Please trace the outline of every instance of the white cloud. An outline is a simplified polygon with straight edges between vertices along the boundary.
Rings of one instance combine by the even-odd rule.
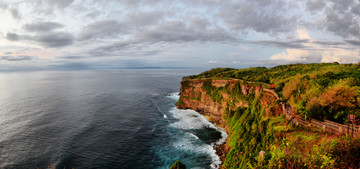
[[[308,33],[305,29],[297,30],[298,34],[298,40],[307,39],[310,41],[302,43],[305,48],[294,49],[296,48],[288,48],[283,52],[273,55],[269,58],[272,60],[286,61],[291,63],[298,62],[306,63],[327,62],[352,63],[355,63],[360,61],[359,49],[353,49],[351,48],[347,49],[342,46],[335,47],[333,46],[324,46],[319,43],[315,43],[315,41]]]
[[[226,1],[216,0],[201,1],[181,0],[168,1],[164,0],[108,0],[104,1],[92,0],[85,1],[79,0],[5,0],[0,3],[0,9],[3,13],[0,18],[4,24],[0,25],[0,53],[13,52],[5,55],[12,55],[37,56],[42,60],[41,65],[32,58],[30,63],[35,66],[52,65],[56,62],[68,63],[79,62],[106,65],[123,65],[122,60],[136,60],[136,63],[153,63],[157,66],[183,66],[202,67],[208,63],[214,66],[241,64],[245,67],[261,65],[260,58],[280,64],[292,62],[355,62],[359,60],[359,32],[359,5],[358,0],[341,1],[337,0],[307,0],[303,1],[265,0],[230,0]],[[318,33],[315,39],[311,37],[314,32],[323,32],[320,39]],[[322,40],[325,38],[337,41],[332,43]],[[116,61],[120,63],[111,63]]]
[[[311,39],[311,38],[308,32],[304,29],[298,29],[297,31],[298,35],[298,39],[302,40],[307,39]]]
[[[334,50],[325,51],[322,53],[322,57],[321,62],[331,62],[348,63],[356,63],[360,61],[360,55],[358,50],[349,50],[341,49],[338,49]]]

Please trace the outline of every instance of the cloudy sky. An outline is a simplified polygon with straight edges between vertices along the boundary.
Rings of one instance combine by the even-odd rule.
[[[356,63],[360,61],[360,0],[302,0],[298,1],[288,0],[61,0],[1,0],[0,5],[0,70],[59,69],[84,69],[91,68],[96,69],[119,68],[155,67],[192,68],[231,67],[240,68],[255,66],[271,66],[290,63],[338,62],[343,63]]]

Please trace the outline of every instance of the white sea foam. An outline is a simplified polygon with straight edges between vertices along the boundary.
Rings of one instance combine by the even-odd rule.
[[[194,129],[199,129],[207,127],[208,128],[212,128],[220,131],[221,133],[222,131],[212,123],[210,122],[203,116],[197,112],[193,110],[187,109],[186,110],[178,109],[175,107],[169,111],[176,119],[178,119],[180,120],[172,124],[171,123],[172,127],[174,127],[185,130]]]
[[[178,141],[173,144],[174,148],[179,149],[186,151],[192,151],[198,154],[206,154],[210,155],[212,162],[212,163],[210,166],[210,167],[215,169],[220,167],[221,162],[219,157],[216,153],[216,152],[213,148],[213,146],[206,144],[201,144],[195,143],[197,139],[196,138],[198,137],[190,133],[186,133],[186,134],[183,138],[178,140]]]
[[[180,97],[179,92],[175,92],[171,93],[167,96],[173,100],[177,101]]]
[[[219,139],[216,143],[216,145],[219,145],[225,142],[228,136],[225,129],[223,128],[218,128],[220,127],[216,128],[219,129],[217,130],[221,132],[221,137],[222,135],[221,139]]]
[[[199,129],[201,129],[207,127],[215,129],[221,132],[221,134],[222,138],[218,140],[215,144],[218,145],[222,143],[226,140],[227,136],[225,129],[219,128],[210,122],[203,116],[197,112],[193,110],[181,110],[174,107],[174,108],[170,110],[170,112],[173,116],[174,117],[180,121],[178,121],[171,124],[170,123],[170,127],[172,127],[184,130]],[[211,156],[213,164],[209,167],[214,168],[219,168],[221,163],[221,162],[213,147],[214,147],[214,145],[202,144],[203,145],[193,144],[191,140],[185,138],[180,140],[178,141],[180,142],[175,143],[175,148],[181,148],[185,150],[194,151],[198,152],[199,153],[209,154]],[[187,133],[193,138],[198,138],[197,136],[191,133]]]
[[[198,139],[200,138],[195,135],[196,134],[189,133],[190,135],[191,136],[196,139]]]
[[[225,129],[216,127],[215,125],[210,122],[203,116],[197,112],[193,110],[187,109],[189,110],[184,110],[178,109],[175,107],[169,111],[175,119],[179,120],[169,125],[172,127],[184,130],[201,129],[207,127],[215,129],[221,132],[221,138],[214,144],[219,145],[225,141],[227,137],[227,133],[226,133]],[[186,132],[186,136],[174,143],[174,147],[178,149],[182,149],[188,151],[196,151],[196,153],[207,154],[211,156],[212,161],[211,168],[220,168],[221,162],[219,157],[214,149],[214,145],[202,144],[196,144],[195,142],[200,139],[195,135],[189,132]],[[178,92],[169,93],[168,97],[176,102],[180,97]]]

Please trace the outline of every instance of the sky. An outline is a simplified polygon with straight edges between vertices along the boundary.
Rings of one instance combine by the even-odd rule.
[[[356,63],[360,62],[360,0],[200,0],[44,0],[1,0],[0,5],[0,70],[85,69],[147,68],[209,68],[222,67],[243,68],[259,66],[270,67],[283,64],[298,63],[320,63],[325,62]]]

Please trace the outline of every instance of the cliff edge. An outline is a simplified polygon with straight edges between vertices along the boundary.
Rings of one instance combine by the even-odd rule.
[[[356,118],[360,117],[358,113],[360,109],[360,80],[359,65],[351,64],[343,65],[335,63],[328,63],[324,64],[301,64],[283,65],[272,68],[259,67],[244,69],[218,68],[207,71],[200,74],[183,78],[180,90],[180,97],[177,103],[177,109],[192,109],[202,114],[214,123],[225,128],[228,134],[227,142],[215,148],[223,163],[221,168],[360,168],[360,154],[355,152],[360,152],[360,127],[355,124],[347,124],[346,116],[351,115]]]
[[[275,114],[273,115],[281,114],[282,110],[280,104],[273,104],[278,100],[277,96],[273,94],[268,85],[263,83],[251,83],[236,79],[212,79],[208,79],[186,80],[186,79],[181,82],[180,94],[180,98],[176,106],[180,109],[191,109],[209,117],[212,122],[225,128],[227,123],[227,118],[223,115],[225,111],[234,110],[241,107],[249,107],[249,97],[259,97],[261,94],[261,104],[266,107],[266,112]]]

